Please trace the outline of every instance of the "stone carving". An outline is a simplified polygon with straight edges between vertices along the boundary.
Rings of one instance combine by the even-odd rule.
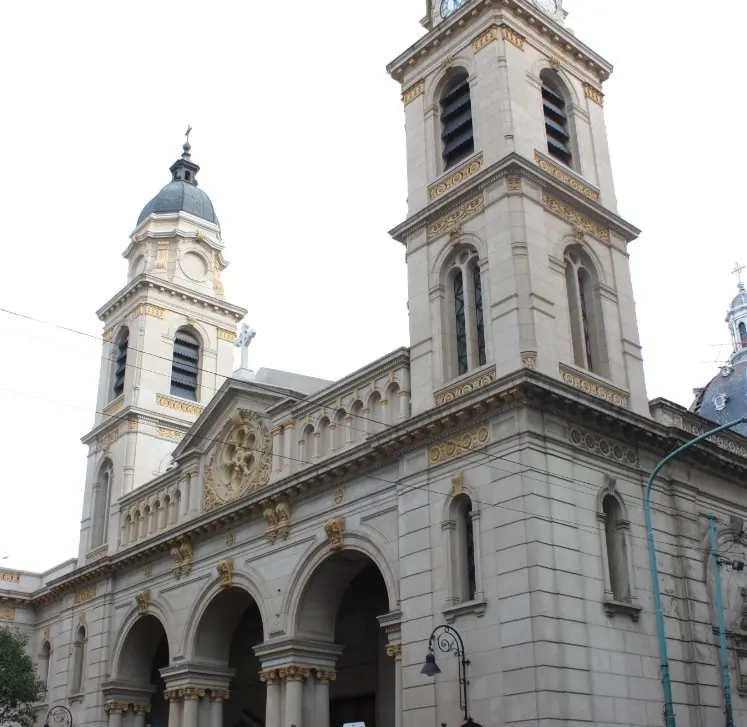
[[[586,393],[621,407],[627,408],[629,401],[628,396],[625,392],[593,379],[587,375],[582,375],[578,372],[560,364],[559,369],[561,379],[567,384]]]
[[[219,574],[220,580],[223,587],[228,587],[232,586],[233,559],[226,559],[220,560],[217,565],[217,570]]]
[[[327,685],[332,681],[336,681],[336,673],[331,670],[324,670],[316,669],[316,679],[319,683]]]
[[[282,538],[287,538],[289,534],[291,518],[291,507],[289,502],[285,499],[280,498],[276,503],[275,510],[277,518],[276,525],[276,535]]]
[[[80,590],[76,590],[73,603],[78,604],[88,601],[96,597],[96,592],[97,588],[95,585]]]
[[[217,334],[218,339],[226,341],[233,344],[236,340],[237,334],[233,331],[228,330],[219,328]]]
[[[281,680],[306,680],[310,675],[310,669],[306,667],[295,665],[290,665],[278,668],[278,675]]]
[[[150,713],[151,709],[150,704],[140,703],[135,703],[131,706],[133,707],[133,711],[136,715],[141,714],[146,714]]]
[[[592,235],[603,241],[610,242],[610,231],[602,225],[591,220],[571,207],[561,202],[553,197],[543,190],[542,195],[542,201],[545,207],[554,213],[558,215],[573,225],[580,225],[587,233]]]
[[[402,643],[393,643],[386,646],[386,652],[388,656],[393,658],[396,660],[400,660],[402,657]]]
[[[133,309],[129,315],[129,319],[133,320],[141,315],[145,315],[163,319],[165,311],[165,309],[149,304],[140,304]]]
[[[167,265],[167,261],[169,248],[169,242],[159,242],[157,245],[157,257],[155,267],[155,269],[166,269]]]
[[[265,534],[270,543],[274,544],[277,538],[277,517],[273,503],[266,501],[263,511],[263,517],[266,519],[267,527]]]
[[[476,215],[484,209],[484,198],[479,196],[462,205],[454,211],[437,219],[428,226],[427,234],[427,238],[431,240],[451,230],[455,225],[459,225],[466,220]]]
[[[5,605],[0,605],[0,620],[11,621],[15,620],[15,613],[16,609],[13,607]]]
[[[221,267],[219,257],[218,255],[215,255],[213,261],[213,287],[216,295],[221,296],[224,294],[224,287],[222,282],[220,278],[221,274]]]
[[[198,416],[203,412],[203,407],[198,405],[176,399],[159,393],[156,398],[156,405],[191,415]]]
[[[212,688],[210,690],[210,698],[214,701],[227,701],[230,697],[230,692],[228,689]]]
[[[330,550],[341,550],[344,546],[344,539],[345,525],[346,521],[344,517],[337,517],[326,520],[324,524],[324,529],[330,544]]]
[[[50,627],[48,627],[44,629],[43,636],[44,641],[49,642],[51,642],[51,631]]]
[[[531,370],[536,370],[536,360],[537,356],[536,352],[522,352],[521,354],[522,364],[526,369]]]
[[[507,178],[507,191],[521,191],[521,178],[512,176]]]
[[[437,405],[449,403],[480,388],[488,385],[495,380],[495,368],[494,367],[481,373],[472,379],[436,393],[435,398]]]
[[[12,571],[0,571],[0,581],[5,582],[16,583],[20,583],[20,573]]]
[[[341,505],[344,500],[345,494],[344,496],[344,491],[342,488],[338,488],[333,495],[333,505]]]
[[[678,414],[673,416],[666,412],[662,418],[662,423],[666,426],[673,426],[695,436],[703,434],[706,430],[701,428],[692,421],[684,418]],[[720,449],[721,448],[739,456],[747,458],[747,448],[730,438],[719,435],[710,436],[705,440],[717,445]]]
[[[603,106],[604,98],[604,94],[593,86],[587,83],[583,83],[584,91],[584,95],[598,105]]]
[[[599,197],[599,193],[577,179],[564,170],[552,163],[537,152],[535,152],[535,160],[542,170],[553,176],[554,178],[578,192],[579,192],[592,201],[598,201]]]
[[[181,536],[178,540],[171,548],[171,554],[174,561],[174,565],[172,571],[176,578],[187,575],[191,572],[194,555],[194,546],[190,536]]]
[[[402,95],[402,100],[405,106],[421,95],[423,95],[425,87],[425,80],[420,80],[408,88]]]
[[[504,25],[501,29],[503,38],[521,50],[524,50],[525,37],[520,34],[508,26]]]
[[[477,37],[472,43],[472,48],[475,53],[480,51],[492,42],[497,40],[499,36],[499,30],[498,26],[491,26]]]
[[[185,432],[161,426],[155,426],[155,434],[160,438],[175,442],[179,442],[185,437]]]
[[[104,408],[103,413],[106,416],[111,416],[116,413],[123,408],[124,404],[124,397],[122,396],[116,400],[108,406]]]
[[[235,536],[234,532],[229,532],[226,536],[226,537],[225,541],[227,546],[231,546],[234,544],[235,540]]]
[[[187,686],[178,690],[178,696],[183,699],[188,700],[198,700],[204,697],[206,692],[205,688],[193,686]]]
[[[125,701],[115,700],[110,700],[105,703],[104,707],[107,714],[117,714],[126,713],[129,708],[129,703]]]
[[[429,188],[429,199],[432,200],[437,198],[450,191],[481,171],[483,167],[483,156],[482,154],[468,162],[444,179],[436,183]]]
[[[487,445],[490,440],[490,433],[487,426],[483,426],[474,430],[462,434],[454,438],[439,443],[431,447],[429,451],[429,465],[436,465],[478,449]]]
[[[452,492],[455,497],[463,493],[464,483],[464,474],[461,470],[453,473],[451,478],[452,482]]]
[[[108,449],[109,445],[117,439],[118,435],[118,431],[115,427],[115,429],[111,431],[104,435],[100,436],[97,440],[97,450],[100,451]]]
[[[275,684],[279,679],[278,669],[268,669],[260,672],[260,681],[264,683]]]
[[[272,441],[268,430],[256,413],[243,409],[234,412],[217,437],[220,446],[211,459],[205,475],[204,510],[208,511],[234,501],[247,493],[256,491],[266,485],[270,478],[272,461]]]
[[[110,342],[113,338],[115,328],[113,327],[103,332],[102,339],[107,342]]]
[[[582,449],[618,462],[633,466],[638,465],[638,456],[635,450],[625,445],[603,437],[591,432],[585,431],[579,428],[573,427],[569,430],[569,439],[572,444]]]
[[[135,594],[135,599],[137,606],[138,614],[143,615],[147,614],[149,605],[150,595],[150,589],[145,589],[140,591]]]

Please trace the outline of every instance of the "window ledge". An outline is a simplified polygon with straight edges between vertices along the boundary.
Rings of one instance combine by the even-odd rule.
[[[83,703],[85,694],[82,692],[68,696],[68,703],[72,704],[75,703]]]
[[[475,600],[467,601],[453,605],[445,605],[442,611],[446,619],[447,623],[453,623],[457,617],[465,615],[474,614],[480,619],[484,616],[487,604],[487,602],[484,598]]]
[[[642,611],[642,607],[631,603],[618,601],[611,599],[606,599],[603,603],[607,616],[611,617],[618,613],[621,614],[630,616],[633,622],[638,622],[640,613]]]

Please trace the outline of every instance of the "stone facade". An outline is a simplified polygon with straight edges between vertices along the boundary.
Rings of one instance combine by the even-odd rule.
[[[408,145],[410,216],[392,233],[407,249],[411,343],[335,383],[274,371],[230,372],[236,323],[245,311],[225,302],[218,275],[224,263],[218,226],[186,211],[152,213],[137,227],[125,255],[132,262],[126,287],[101,309],[105,351],[95,428],[84,440],[90,448],[79,556],[44,575],[0,570],[0,620],[26,630],[47,687],[37,724],[53,705],[70,707],[75,725],[328,727],[361,720],[369,727],[455,727],[469,716],[484,726],[661,725],[663,704],[642,497],[646,476],[664,455],[711,425],[669,401],[647,401],[626,247],[638,232],[616,214],[599,87],[612,69],[556,22],[525,0],[498,3],[469,0],[444,19],[426,18],[428,34],[389,67],[402,86]],[[747,560],[742,487],[747,468],[747,438],[726,434],[698,446],[662,472],[654,491],[654,524],[678,724],[706,727],[723,722],[713,567],[707,544],[708,515],[718,518],[719,549],[733,559]],[[437,122],[450,72],[467,69],[472,97],[474,154],[444,170]],[[722,580],[737,723],[747,721],[747,576],[736,570]],[[573,165],[552,158],[542,122],[546,70],[566,84]],[[200,340],[196,399],[183,399],[169,391],[175,336],[186,325]],[[429,641],[436,626],[456,628],[465,645],[468,704],[460,704],[457,661],[445,640]],[[122,325],[130,335],[123,393],[111,398]],[[430,646],[441,672],[433,679],[420,673]]]

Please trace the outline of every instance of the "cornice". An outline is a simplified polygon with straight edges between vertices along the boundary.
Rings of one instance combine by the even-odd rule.
[[[182,218],[191,223],[215,233],[219,236],[221,231],[219,226],[204,219],[191,214],[182,210],[172,212],[150,213],[140,224],[135,227],[130,235],[131,238],[146,229],[151,220],[158,221],[178,220]]]
[[[223,251],[225,247],[218,232],[216,240],[208,236],[201,230],[184,230],[179,228],[175,228],[170,230],[152,230],[144,228],[138,230],[131,235],[130,242],[122,255],[126,260],[134,249],[140,244],[149,240],[170,240],[174,238],[179,238],[185,241],[190,241],[198,244],[203,242],[210,248],[214,250],[218,255],[223,267],[227,267],[229,263],[223,256]]]
[[[88,445],[95,441],[101,436],[117,427],[124,422],[139,422],[172,428],[184,429],[185,435],[189,430],[191,424],[179,418],[164,415],[160,415],[155,412],[130,405],[126,405],[114,414],[104,415],[104,420],[80,439],[83,444]]]

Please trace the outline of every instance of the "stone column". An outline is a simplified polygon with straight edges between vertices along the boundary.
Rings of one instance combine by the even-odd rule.
[[[295,434],[295,428],[296,424],[295,420],[289,420],[283,424],[284,431],[283,442],[283,465],[282,470],[287,473],[291,473],[294,469],[295,459],[294,461],[293,442]]]
[[[473,539],[473,553],[475,564],[475,591],[474,600],[482,600],[484,597],[484,589],[482,579],[482,561],[481,544],[480,521],[480,510],[473,510],[470,515],[472,521]]]
[[[272,472],[275,473],[280,472],[282,468],[282,457],[281,450],[283,446],[283,426],[272,428],[271,432],[272,439]]]
[[[225,689],[212,689],[210,697],[210,727],[223,727],[223,702],[229,698],[229,690]]]
[[[312,452],[311,459],[319,459],[320,455],[320,431],[315,431],[312,436],[312,440],[313,442],[312,446],[313,448]]]
[[[190,494],[189,487],[190,475],[188,472],[179,482],[179,489],[181,494],[179,518],[185,516],[189,510],[189,498]]]
[[[133,707],[134,718],[133,721],[133,727],[145,727],[146,721],[146,714],[150,712],[151,708],[149,704],[134,704]]]
[[[316,684],[314,706],[316,717],[316,723],[314,727],[329,727],[330,721],[329,686],[331,681],[336,680],[336,675],[334,671],[324,670],[316,670]]]
[[[456,575],[453,560],[454,556],[453,549],[454,532],[456,531],[456,523],[452,520],[448,520],[441,523],[441,527],[444,534],[444,551],[445,555],[447,579],[446,584],[446,601],[447,605],[453,605],[459,602],[456,592]]]
[[[188,687],[179,690],[179,694],[184,698],[183,714],[181,727],[198,727],[199,699],[205,696],[205,689],[194,687]]]
[[[189,508],[190,512],[197,512],[199,509],[199,503],[200,499],[198,494],[199,486],[200,468],[195,468],[190,471],[189,490],[190,490],[189,501],[190,506]]]
[[[345,416],[345,441],[344,443],[346,446],[351,444],[354,440],[353,433],[353,417],[350,413]]]
[[[380,431],[383,431],[388,425],[390,421],[389,416],[389,403],[390,403],[388,398],[382,398],[380,401],[380,421],[377,425]]]
[[[284,667],[279,670],[280,678],[286,680],[285,699],[285,721],[289,727],[302,727],[303,717],[303,681],[310,676],[310,671],[301,667],[295,666]]]
[[[403,692],[402,669],[402,643],[387,644],[386,650],[387,655],[395,659],[395,675],[394,698],[395,702],[394,707],[394,727],[402,727],[403,721],[403,711],[402,696]]]
[[[182,727],[182,722],[183,702],[180,697],[177,689],[171,689],[164,692],[164,697],[169,703],[168,727]]]
[[[123,712],[127,712],[129,704],[126,702],[112,700],[105,703],[105,710],[108,715],[108,727],[122,727]]]
[[[260,673],[260,680],[267,685],[266,692],[266,710],[265,727],[280,727],[280,723],[281,705],[280,701],[281,697],[279,676],[277,670],[267,670]]]
[[[405,389],[401,389],[399,393],[399,418],[403,421],[409,418],[410,391]]]
[[[329,425],[328,429],[329,445],[329,452],[335,451],[338,449],[337,444],[337,440],[338,434],[336,430],[337,426],[336,422],[332,421]]]

